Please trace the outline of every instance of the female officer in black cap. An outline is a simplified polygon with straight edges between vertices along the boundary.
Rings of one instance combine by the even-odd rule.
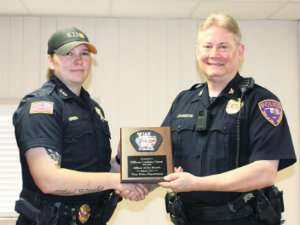
[[[279,204],[274,207],[270,205],[269,200],[263,199],[261,206],[250,200],[254,195],[248,192],[265,188],[273,185],[278,171],[292,165],[296,160],[295,154],[287,122],[281,104],[276,96],[266,89],[254,83],[252,79],[245,79],[239,75],[239,69],[244,57],[244,49],[238,24],[232,17],[222,14],[211,14],[201,25],[198,32],[197,53],[197,59],[200,70],[206,79],[206,83],[196,85],[178,95],[164,121],[162,125],[171,127],[176,172],[165,177],[165,182],[160,183],[161,187],[169,188],[178,193],[183,206],[185,225],[261,225],[266,224],[280,225],[280,213]],[[255,191],[256,200],[260,203],[263,192]],[[271,188],[268,193],[273,193],[276,189]],[[277,198],[280,194],[276,193],[276,202],[281,202]],[[273,211],[277,211],[274,215]]]
[[[49,80],[39,89],[29,94],[23,98],[13,117],[16,138],[20,153],[23,182],[23,188],[16,206],[17,210],[20,214],[17,224],[63,225],[76,224],[98,225],[106,224],[107,218],[103,219],[108,197],[112,190],[131,200],[142,200],[148,191],[141,185],[125,185],[120,183],[120,174],[109,172],[111,168],[110,161],[111,157],[110,134],[109,128],[102,109],[89,95],[82,85],[89,75],[91,64],[91,53],[96,54],[97,50],[89,41],[86,35],[78,29],[73,27],[55,32],[48,41],[48,50]]]

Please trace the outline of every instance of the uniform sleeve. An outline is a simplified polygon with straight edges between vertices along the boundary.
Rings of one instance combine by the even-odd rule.
[[[280,102],[274,95],[269,95],[254,101],[253,108],[251,115],[249,132],[251,154],[250,157],[250,162],[261,160],[279,160],[279,170],[283,169],[291,165],[296,162],[296,158],[289,127]]]
[[[13,119],[14,124],[15,128],[15,134],[18,145],[22,155],[29,149],[36,147],[42,147],[49,148],[61,154],[63,133],[62,130],[62,121],[60,121],[60,117],[58,112],[57,107],[53,100],[45,99],[32,99],[29,101],[23,101],[15,113]]]

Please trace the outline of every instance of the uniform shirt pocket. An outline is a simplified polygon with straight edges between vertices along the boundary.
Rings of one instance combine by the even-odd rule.
[[[195,147],[196,147],[193,143],[196,137],[195,138],[196,133],[194,130],[194,121],[193,119],[189,119],[183,118],[185,119],[177,119],[171,123],[171,129],[173,148],[173,152],[174,162],[175,166],[184,166],[184,162],[190,157],[192,157],[196,154]]]
[[[97,155],[96,150],[96,146],[95,137],[92,126],[91,120],[88,118],[81,118],[77,120],[70,122],[66,125],[64,137],[64,145],[62,161],[66,163],[66,165],[70,165],[77,162],[80,163],[91,162],[95,160],[95,155]]]
[[[92,126],[91,121],[87,118],[82,118],[75,121],[69,122],[66,126],[64,137],[65,137],[64,139],[66,143],[75,143],[81,140],[84,136],[92,134],[93,130],[92,131]]]
[[[210,129],[209,134],[209,141],[207,144],[208,151],[207,152],[207,157],[206,170],[212,174],[224,172],[230,169],[233,169],[235,161],[236,148],[236,144],[237,136],[236,138],[237,128],[237,118],[232,116],[228,117],[222,119],[224,120],[218,120],[218,122],[213,123]]]

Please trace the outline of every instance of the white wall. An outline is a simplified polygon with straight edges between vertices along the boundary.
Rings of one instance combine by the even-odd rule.
[[[99,53],[96,57],[96,65],[90,81],[87,85],[92,95],[99,100],[104,108],[111,127],[113,137],[112,141],[114,153],[119,137],[119,128],[125,126],[159,126],[171,103],[177,93],[198,81],[195,64],[194,51],[198,21],[190,20],[111,19],[107,18],[51,17],[11,17],[0,17],[1,34],[0,39],[0,98],[19,98],[28,92],[36,88],[45,81],[46,61],[46,45],[48,37],[57,28],[74,25],[85,31],[98,48]],[[281,98],[293,135],[295,148],[299,150],[299,95],[299,72],[298,23],[282,21],[242,21],[241,26],[246,46],[246,59],[242,73],[248,76],[253,76],[257,82],[270,89]],[[114,216],[110,223],[115,225],[162,224],[170,224],[164,210],[163,198],[165,190],[159,189],[149,195],[145,201],[134,203],[123,201]],[[286,212],[284,216],[287,220],[287,225],[299,224],[299,193],[299,163],[279,175],[278,184],[285,192]]]

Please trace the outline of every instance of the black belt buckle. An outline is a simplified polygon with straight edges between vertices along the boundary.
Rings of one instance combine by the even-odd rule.
[[[81,224],[85,224],[89,219],[91,215],[92,211],[91,206],[87,204],[84,204],[80,206],[78,210],[78,214],[77,216],[78,220]]]

